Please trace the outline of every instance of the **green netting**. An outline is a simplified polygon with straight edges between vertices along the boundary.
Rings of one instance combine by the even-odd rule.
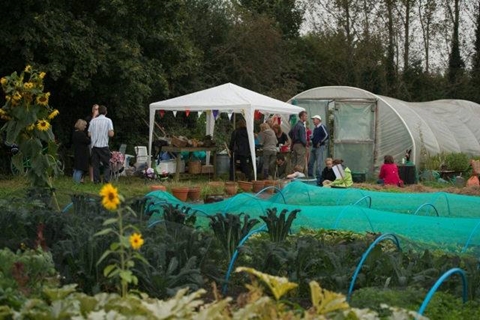
[[[480,197],[450,194],[442,192],[434,193],[392,193],[354,189],[341,189],[321,188],[297,181],[289,184],[281,191],[266,199],[264,194],[258,195],[243,193],[223,201],[209,204],[201,204],[183,203],[167,192],[158,191],[147,194],[155,202],[149,208],[158,213],[152,214],[151,221],[161,220],[162,212],[161,203],[179,204],[193,208],[198,212],[198,225],[203,226],[208,225],[208,215],[219,213],[245,213],[254,218],[264,215],[267,208],[276,208],[279,212],[284,209],[290,210],[301,209],[294,222],[292,232],[298,231],[300,228],[348,230],[358,232],[370,232],[393,233],[413,241],[433,244],[446,250],[461,251],[480,251],[480,215],[478,211],[480,204]]]

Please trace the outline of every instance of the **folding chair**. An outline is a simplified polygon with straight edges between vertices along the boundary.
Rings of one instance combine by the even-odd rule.
[[[134,149],[135,149],[136,159],[135,165],[134,165],[137,171],[138,170],[144,168],[148,168],[148,158],[147,147],[145,146],[135,146]]]

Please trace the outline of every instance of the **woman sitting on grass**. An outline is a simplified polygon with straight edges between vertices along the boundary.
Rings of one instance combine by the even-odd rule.
[[[348,167],[343,166],[343,160],[341,159],[337,159],[333,160],[333,165],[334,171],[338,172],[338,176],[336,172],[335,174],[337,178],[334,181],[329,184],[324,184],[325,187],[340,188],[344,188],[351,187],[353,184],[353,180],[352,176],[351,171]]]
[[[390,185],[403,186],[403,181],[399,178],[398,168],[394,161],[393,157],[390,155],[385,155],[384,160],[384,164],[382,165],[380,170],[378,183],[384,185]]]

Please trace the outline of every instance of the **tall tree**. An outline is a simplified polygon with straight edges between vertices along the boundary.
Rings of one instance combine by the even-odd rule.
[[[302,23],[305,10],[303,2],[292,0],[235,0],[238,2],[239,6],[254,14],[266,15],[272,19],[282,32],[285,37],[290,39],[299,37],[299,30]]]
[[[430,73],[430,45],[432,33],[432,29],[435,13],[437,9],[436,0],[419,0],[419,4],[418,9],[420,23],[422,32],[423,44],[425,56],[425,72]]]
[[[449,1],[447,1],[446,5],[450,16],[453,22],[453,27],[451,45],[451,49],[449,57],[448,72],[448,78],[451,98],[461,98],[459,92],[461,88],[464,72],[465,65],[463,60],[460,55],[459,34],[460,6],[460,0],[454,0],[454,5],[453,12]]]
[[[387,94],[392,96],[396,96],[397,90],[397,69],[395,65],[395,50],[396,44],[395,35],[394,8],[394,0],[385,0],[387,19],[388,38],[386,60],[385,62],[386,66],[386,74],[387,90]]]
[[[476,13],[475,39],[474,46],[474,52],[472,58],[471,82],[471,86],[472,98],[470,98],[480,104],[480,89],[479,91],[480,85],[480,0],[477,2]]]

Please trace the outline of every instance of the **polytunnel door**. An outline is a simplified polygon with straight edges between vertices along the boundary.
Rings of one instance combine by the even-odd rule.
[[[375,138],[375,120],[376,100],[356,100],[352,101],[344,100],[340,101],[336,100],[334,105],[333,116],[334,114],[333,147],[333,152],[334,158],[343,159],[345,166],[351,169],[354,180],[359,181],[373,177],[374,164]]]

